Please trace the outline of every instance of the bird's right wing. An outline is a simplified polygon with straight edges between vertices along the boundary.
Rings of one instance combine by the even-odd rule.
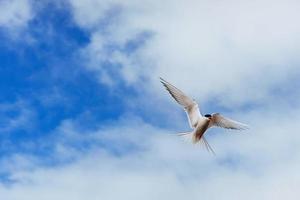
[[[228,129],[244,130],[250,128],[247,125],[224,117],[218,113],[216,113],[212,115],[211,121],[209,127],[214,126],[216,126]]]
[[[195,128],[197,126],[198,120],[199,120],[201,116],[199,107],[197,103],[192,99],[186,95],[180,90],[171,84],[164,80],[165,79],[160,78],[161,82],[170,94],[177,102],[178,103],[183,106],[188,116],[191,128]]]

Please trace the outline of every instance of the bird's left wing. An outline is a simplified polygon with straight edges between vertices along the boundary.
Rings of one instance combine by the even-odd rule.
[[[231,119],[226,118],[218,113],[214,113],[216,114],[213,114],[211,119],[209,127],[214,126],[216,126],[228,129],[244,130],[249,128],[248,125],[235,121]]]
[[[161,82],[170,94],[177,102],[178,103],[183,106],[188,116],[191,128],[195,128],[199,119],[201,116],[198,104],[192,99],[186,95],[180,90],[168,82],[161,78]]]

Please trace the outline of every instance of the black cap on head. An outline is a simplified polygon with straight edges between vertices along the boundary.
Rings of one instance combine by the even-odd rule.
[[[212,117],[210,114],[205,114],[204,116],[209,118]]]

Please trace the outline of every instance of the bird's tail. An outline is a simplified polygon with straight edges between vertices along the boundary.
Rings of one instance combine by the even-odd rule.
[[[194,141],[193,132],[191,131],[189,132],[184,132],[178,133],[175,135],[180,136],[185,140],[183,141],[190,142],[194,143],[193,139]]]
[[[208,152],[210,152],[215,155],[216,155],[213,149],[207,141],[205,137],[203,135],[201,139],[201,140],[205,146]]]
[[[194,137],[193,131],[189,132],[183,132],[175,134],[178,136],[181,136],[185,141],[195,144],[197,144],[199,140]],[[204,145],[208,152],[210,152],[215,155],[215,153],[213,149],[208,142],[204,136],[202,136],[200,140],[201,143],[199,143]]]

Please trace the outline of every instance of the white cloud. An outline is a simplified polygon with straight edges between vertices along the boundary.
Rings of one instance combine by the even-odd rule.
[[[189,4],[185,1],[136,1],[132,0],[126,1],[111,0],[105,1],[92,1],[70,0],[73,10],[73,15],[78,24],[92,32],[91,43],[83,50],[83,54],[90,60],[88,67],[99,72],[101,80],[106,83],[114,82],[116,72],[129,84],[135,84],[142,78],[151,79],[150,84],[155,86],[158,76],[162,76],[185,89],[189,93],[193,92],[197,98],[206,100],[217,95],[222,95],[222,101],[224,105],[267,100],[274,86],[286,84],[291,75],[299,74],[298,57],[300,39],[299,35],[300,27],[298,22],[300,3],[296,1],[272,1],[268,0],[247,2],[243,1],[189,1]],[[129,41],[135,38],[138,33],[144,31],[149,31],[155,35],[130,56],[118,49],[106,51],[105,46],[112,44],[123,47]],[[115,70],[111,75],[101,61],[108,61],[118,65],[110,66],[110,70]],[[119,10],[115,12],[114,18],[107,14],[114,6],[118,6]],[[109,23],[103,26],[107,20]]]
[[[253,125],[251,131],[244,134],[240,133],[225,134],[223,130],[218,137],[210,137],[209,140],[217,152],[217,156],[210,155],[202,148],[182,142],[179,138],[168,135],[165,130],[154,127],[139,119],[126,116],[115,123],[93,131],[83,131],[78,129],[81,125],[71,121],[64,122],[60,128],[58,138],[71,142],[78,141],[86,141],[101,142],[107,146],[96,145],[84,153],[79,149],[73,153],[79,155],[74,162],[64,165],[43,167],[36,164],[33,158],[22,159],[18,157],[6,165],[13,166],[20,162],[25,163],[24,168],[12,168],[10,178],[16,182],[11,185],[0,185],[0,191],[1,197],[7,200],[64,199],[112,199],[162,199],[171,198],[176,200],[184,198],[193,199],[280,199],[284,198],[297,199],[299,195],[298,186],[300,182],[300,178],[297,172],[300,165],[298,146],[299,136],[296,131],[300,128],[293,120],[279,118],[281,123],[274,123],[279,120],[277,115],[271,110],[266,110],[266,120],[264,124],[259,121],[263,118],[260,112],[254,112],[248,116]],[[290,110],[287,114],[295,120],[300,118]],[[33,168],[30,162],[35,164]],[[134,151],[129,150],[136,147]],[[69,148],[66,143],[65,148]]]
[[[17,182],[10,184],[0,184],[0,197],[7,200],[88,199],[219,199],[298,199],[300,179],[298,171],[300,166],[299,147],[299,102],[291,107],[289,97],[282,97],[273,102],[255,108],[248,112],[232,112],[232,117],[251,125],[251,129],[244,133],[235,133],[218,129],[208,131],[209,141],[217,153],[215,157],[207,153],[205,149],[182,142],[176,137],[168,135],[165,129],[157,127],[138,118],[124,116],[95,130],[84,130],[84,125],[72,120],[65,120],[54,132],[51,139],[56,138],[54,148],[53,157],[60,161],[71,157],[74,161],[56,166],[47,166],[39,165],[36,159],[21,156],[1,162],[3,168],[10,172],[10,179]],[[186,91],[205,101],[216,94],[224,98],[224,104],[235,102],[247,102],[249,98],[256,101],[274,97],[271,90],[299,73],[295,63],[299,62],[297,55],[299,44],[298,23],[294,23],[298,16],[299,4],[295,1],[262,1],[242,3],[238,1],[217,2],[207,1],[163,1],[93,1],[71,0],[71,5],[78,24],[92,32],[91,43],[82,52],[90,62],[88,67],[99,72],[102,81],[114,85],[110,70],[97,63],[110,62],[117,68],[121,77],[129,84],[137,83],[143,89],[152,86],[150,90],[156,90],[158,86],[157,76],[164,76]],[[149,31],[154,34],[141,48],[129,55],[119,49],[111,52],[106,49],[110,44],[122,47],[142,31]],[[142,106],[146,103],[154,116],[154,109],[167,110],[168,116],[159,116],[159,120],[169,121],[163,117],[174,118],[174,107],[170,108],[161,103],[155,104],[158,97],[150,97],[144,94],[138,99],[134,99],[131,106],[137,106],[137,100]],[[102,29],[111,5],[119,5],[120,15]],[[139,81],[140,77],[147,78],[143,85]],[[172,123],[177,126],[180,121],[175,119]],[[50,142],[46,139],[40,143]]]
[[[0,27],[8,28],[11,29],[18,28],[26,26],[29,20],[33,17],[31,5],[29,0],[4,0],[0,2]]]

